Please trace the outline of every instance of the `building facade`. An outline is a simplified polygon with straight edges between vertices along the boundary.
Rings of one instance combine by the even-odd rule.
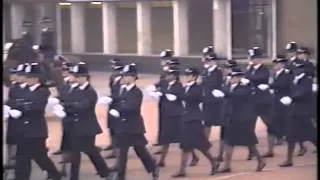
[[[33,26],[27,29],[33,34],[36,43],[40,43],[40,34],[42,26],[39,22],[44,15],[53,19],[52,27],[56,32],[56,43],[59,53],[72,53],[83,54],[87,53],[102,54],[133,54],[145,56],[157,55],[163,49],[169,48],[174,50],[177,56],[199,56],[203,46],[213,45],[218,55],[223,58],[246,58],[247,49],[254,46],[261,47],[266,57],[272,58],[285,47],[286,43],[294,41],[301,45],[309,47],[313,50],[313,57],[317,58],[317,0],[188,0],[156,1],[96,2],[62,2],[46,0],[6,0],[3,7],[4,21],[4,38],[7,42],[12,38],[18,38],[23,30],[21,26],[23,20],[29,20],[33,22]]]

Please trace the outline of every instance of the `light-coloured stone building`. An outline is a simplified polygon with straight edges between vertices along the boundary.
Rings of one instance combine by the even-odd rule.
[[[150,0],[137,1],[133,0],[113,1],[87,2],[72,2],[53,0],[4,0],[3,12],[4,16],[4,32],[5,40],[19,37],[22,30],[21,25],[23,20],[32,20],[34,26],[28,29],[33,35],[36,42],[40,42],[40,35],[41,27],[40,20],[44,15],[53,18],[53,27],[56,31],[56,42],[59,52],[82,54],[86,53],[103,54],[133,54],[145,56],[158,54],[161,49],[169,48],[174,50],[177,56],[198,56],[204,46],[213,45],[218,55],[224,58],[245,58],[247,49],[253,46],[260,46],[264,51],[266,57],[274,57],[276,53],[282,50],[287,42],[294,41],[302,45],[310,47],[313,51],[313,55],[316,59],[317,37],[317,0],[176,0],[168,1],[160,0],[156,1]]]

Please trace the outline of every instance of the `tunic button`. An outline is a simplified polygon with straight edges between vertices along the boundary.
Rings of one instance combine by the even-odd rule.
[[[25,121],[24,124],[29,124],[29,121]]]
[[[122,119],[122,121],[126,121],[126,119]]]
[[[78,122],[79,120],[80,119],[75,119],[75,122]]]

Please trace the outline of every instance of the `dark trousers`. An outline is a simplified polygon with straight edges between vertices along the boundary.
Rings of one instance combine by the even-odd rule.
[[[95,168],[100,176],[101,177],[107,177],[110,171],[106,163],[103,159],[98,150],[95,146],[95,135],[91,136],[72,137],[71,144],[71,176],[70,180],[78,180],[79,178],[79,171],[81,160],[81,152],[83,152],[88,155]]]
[[[60,175],[57,169],[47,154],[46,143],[46,138],[31,138],[29,139],[24,139],[18,142],[17,151],[16,161],[15,174],[15,179],[18,180],[28,180],[30,179],[31,169],[31,160],[33,160],[39,165],[41,169],[45,170],[48,172],[49,176],[55,179],[59,179]]]
[[[154,171],[156,167],[155,161],[153,159],[150,154],[147,150],[145,146],[134,146],[134,149],[137,155],[143,163],[144,167],[148,173],[150,173]],[[128,154],[129,147],[120,147],[119,164],[118,176],[121,178],[125,178],[127,162]]]

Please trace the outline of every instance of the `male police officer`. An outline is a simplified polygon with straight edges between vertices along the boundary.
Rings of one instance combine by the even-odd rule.
[[[24,100],[11,106],[10,114],[13,118],[18,119],[23,123],[21,134],[22,139],[19,139],[18,146],[16,162],[15,177],[17,179],[26,180],[30,179],[31,163],[31,159],[35,160],[40,167],[48,172],[49,177],[55,180],[59,180],[61,176],[52,162],[47,155],[46,143],[46,139],[48,135],[47,124],[46,124],[44,115],[45,113],[45,107],[50,93],[48,89],[44,87],[40,84],[39,77],[41,73],[40,68],[38,63],[33,63],[26,67],[25,72],[27,77],[26,81],[28,84],[28,89],[24,91],[23,96]]]
[[[143,95],[140,89],[136,86],[135,82],[137,78],[137,69],[135,64],[131,64],[125,66],[122,71],[122,80],[123,85],[120,91],[120,96],[116,97],[115,96],[111,97],[112,101],[115,101],[116,106],[108,112],[119,121],[116,130],[116,145],[120,150],[118,171],[118,175],[117,180],[124,180],[125,178],[127,162],[127,158],[129,147],[133,146],[137,155],[141,160],[147,172],[151,174],[153,180],[158,179],[159,171],[157,167],[155,162],[146,148],[147,141],[144,135],[145,131],[143,120],[141,114],[141,107]]]

